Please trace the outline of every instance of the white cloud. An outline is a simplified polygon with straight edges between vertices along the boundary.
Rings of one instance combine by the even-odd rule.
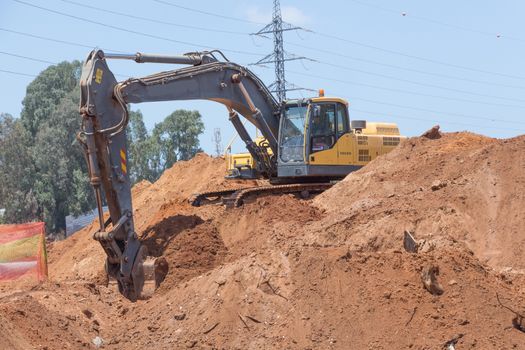
[[[304,25],[310,22],[310,18],[300,9],[296,7],[292,6],[282,6],[281,10],[283,21],[296,25]],[[257,7],[250,7],[246,12],[246,16],[250,21],[264,23],[268,23],[272,20],[272,15],[271,11],[264,11]]]
[[[310,22],[310,18],[300,9],[296,7],[292,6],[283,6],[281,9],[282,16],[284,21],[288,22],[295,25],[304,25],[309,23]]]
[[[250,21],[264,23],[269,23],[271,20],[271,13],[267,12],[263,12],[260,8],[256,7],[251,7],[246,11],[246,15]]]

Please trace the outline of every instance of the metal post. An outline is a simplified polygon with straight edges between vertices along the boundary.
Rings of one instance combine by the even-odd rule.
[[[275,81],[269,86],[272,92],[276,94],[278,102],[281,103],[286,100],[286,91],[291,89],[286,86],[294,84],[288,84],[285,77],[285,61],[303,59],[307,59],[304,57],[300,57],[289,55],[291,57],[285,57],[286,53],[284,49],[283,32],[286,31],[302,29],[301,27],[294,26],[283,21],[282,19],[279,0],[273,0],[273,9],[272,22],[267,25],[256,33],[255,35],[273,34],[274,51],[254,64],[259,65],[274,63],[275,67]],[[295,88],[292,90],[296,90],[299,88]]]

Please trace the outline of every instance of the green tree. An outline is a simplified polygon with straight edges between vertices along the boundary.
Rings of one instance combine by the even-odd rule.
[[[127,129],[128,155],[128,163],[130,166],[130,176],[132,183],[136,183],[142,180],[147,180],[152,181],[155,177],[155,173],[150,165],[150,161],[153,157],[154,149],[149,135],[144,123],[142,112],[138,110],[129,112],[129,123]]]
[[[33,154],[35,165],[38,171],[34,175],[35,180],[34,187],[37,200],[42,210],[43,217],[48,227],[54,232],[65,229],[65,217],[70,214],[78,215],[92,208],[93,197],[86,174],[87,168],[81,149],[76,140],[76,133],[79,129],[80,121],[78,112],[79,98],[79,89],[75,88],[61,99],[46,121],[42,122],[36,135],[34,143]]]
[[[78,110],[80,92],[78,86],[81,63],[76,61],[62,63],[47,68],[28,86],[20,119],[12,121],[6,117],[3,125],[14,125],[0,152],[1,166],[0,177],[2,198],[5,198],[6,214],[5,219],[9,222],[22,222],[36,219],[45,220],[49,232],[57,232],[65,229],[65,216],[71,214],[79,214],[93,207],[93,192],[89,185],[84,157],[75,137],[80,125]]]
[[[173,112],[160,123],[156,124],[150,136],[143,122],[143,116],[140,110],[135,112],[130,112],[130,121],[127,129],[128,149],[130,169],[130,175],[133,183],[143,180],[153,181],[157,180],[166,169],[172,166],[177,160],[187,160],[193,157],[197,152],[202,151],[199,147],[199,135],[203,133],[204,127],[199,111],[178,110]]]
[[[199,146],[199,136],[204,130],[204,126],[201,115],[198,111],[176,110],[165,118],[163,122],[156,124],[152,135],[155,145],[151,147],[157,149],[157,158],[154,163],[159,165],[161,172],[170,167],[178,160],[188,160],[201,150]]]
[[[10,114],[4,113],[0,113],[0,175],[3,169],[3,155],[5,147],[4,145],[5,141],[13,129],[14,119]],[[5,204],[6,194],[5,183],[0,182],[0,208],[4,208]]]
[[[15,120],[9,113],[0,113],[0,145],[2,142],[10,133]]]
[[[63,62],[57,65],[51,66],[39,74],[28,86],[26,91],[26,95],[22,102],[23,108],[20,117],[25,127],[34,138],[39,128],[41,123],[47,119],[53,111],[55,107],[64,96],[78,85],[81,69],[81,61],[74,61],[72,62]]]
[[[0,207],[5,207],[6,211],[4,217],[5,222],[21,222],[35,220],[38,216],[39,212],[38,207],[33,189],[33,176],[35,169],[31,153],[32,140],[30,135],[19,120],[15,119],[8,115],[4,114],[0,117],[0,193],[1,203]]]

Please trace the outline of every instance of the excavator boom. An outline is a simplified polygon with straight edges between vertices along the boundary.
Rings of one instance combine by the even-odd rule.
[[[99,216],[100,227],[93,237],[101,244],[107,255],[106,270],[109,277],[117,281],[121,293],[132,300],[144,297],[152,282],[158,284],[162,277],[155,273],[158,269],[166,272],[165,261],[147,258],[147,248],[142,245],[135,230],[131,194],[131,186],[127,161],[126,127],[128,123],[128,103],[198,99],[215,101],[226,106],[230,120],[245,143],[250,153],[261,165],[261,170],[269,176],[276,175],[276,160],[268,154],[266,147],[262,147],[253,142],[239,118],[238,112],[259,129],[268,142],[273,154],[277,154],[277,147],[280,107],[264,84],[246,68],[228,61],[219,61],[216,57],[218,51],[187,54],[180,56],[138,54],[106,54],[100,50],[95,50],[90,53],[83,66],[81,81],[81,99],[80,110],[82,125],[78,138],[85,152],[91,183],[95,191]],[[140,78],[134,78],[121,82],[117,81],[107,65],[107,59],[127,59],[142,63],[150,62],[158,63],[184,64],[189,66]],[[105,221],[102,207],[104,197],[109,209],[109,218]]]

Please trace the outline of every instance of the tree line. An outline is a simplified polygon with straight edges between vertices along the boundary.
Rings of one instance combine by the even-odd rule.
[[[79,85],[81,64],[78,60],[51,66],[44,70],[28,85],[19,119],[5,113],[0,113],[0,208],[7,209],[2,219],[5,223],[18,223],[39,220],[45,221],[48,232],[55,233],[65,230],[65,219],[67,215],[79,215],[93,209],[95,204],[93,191],[89,183],[86,164],[82,150],[76,139],[81,120],[78,110],[80,94]],[[140,111],[130,111],[130,120],[127,131],[130,175],[133,184],[146,179],[152,182],[158,179],[163,172],[177,161],[190,159],[200,150],[198,137],[205,130],[199,111],[176,110],[155,126],[150,133],[146,128]]]

